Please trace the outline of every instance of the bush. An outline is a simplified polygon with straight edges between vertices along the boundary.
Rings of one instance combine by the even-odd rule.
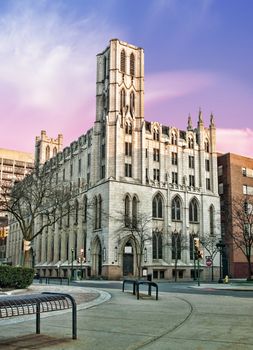
[[[0,265],[0,288],[12,288],[19,289],[28,287],[33,281],[34,273],[34,269],[30,268],[18,267],[14,267],[6,265],[2,265],[1,267]]]

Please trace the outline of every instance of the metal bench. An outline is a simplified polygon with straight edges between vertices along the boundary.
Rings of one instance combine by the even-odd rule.
[[[142,285],[147,285],[148,287],[148,295],[151,296],[152,288],[153,286],[156,290],[156,300],[158,300],[158,286],[155,282],[143,280],[135,280],[125,279],[124,281],[123,279],[122,292],[124,292],[125,288],[125,284],[132,284],[133,286],[133,295],[135,295],[137,290],[137,299],[139,299],[139,286]]]
[[[148,295],[151,296],[152,287],[154,287],[156,290],[156,300],[158,300],[158,286],[155,282],[149,281],[144,281],[140,280],[142,281],[136,281],[137,298],[138,300],[139,298],[139,290],[140,285],[147,285],[148,287]]]
[[[59,311],[67,309],[72,308],[72,339],[77,339],[77,310],[76,303],[73,297],[68,294],[44,292],[40,294],[34,294],[14,296],[0,296],[0,318],[4,318],[11,317],[27,315],[36,314],[36,334],[40,334],[40,315],[42,312]]]
[[[44,279],[46,283],[46,284],[50,284],[50,281],[60,281],[61,286],[63,282],[63,281],[67,281],[68,286],[70,282],[70,281],[69,277],[60,277],[56,276],[54,277],[50,276],[50,277],[48,276],[46,277],[40,277],[39,279],[39,283],[43,283]]]
[[[124,278],[122,288],[122,292],[124,292],[125,288],[125,284],[132,284],[133,286],[133,294],[135,295],[136,288],[136,284],[137,280],[125,279]]]

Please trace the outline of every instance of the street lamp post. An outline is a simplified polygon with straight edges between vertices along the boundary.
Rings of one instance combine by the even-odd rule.
[[[83,278],[83,268],[82,270],[83,256],[84,250],[82,247],[80,251],[80,256],[81,270],[81,281]]]
[[[220,270],[218,283],[223,283],[222,272],[222,257],[223,249],[225,246],[225,244],[221,241],[223,240],[219,240],[219,241],[216,245],[217,248],[220,254]]]
[[[73,267],[74,257],[74,248],[72,248],[71,251],[71,280],[75,279],[74,278],[74,271]]]

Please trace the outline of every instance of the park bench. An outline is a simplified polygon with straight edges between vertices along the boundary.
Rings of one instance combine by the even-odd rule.
[[[48,277],[44,276],[46,277],[39,277],[39,283],[43,283],[44,280],[46,284],[50,284],[50,281],[60,281],[61,286],[63,282],[66,281],[69,286],[70,281],[69,277],[62,277],[54,276],[56,277],[49,276],[51,277],[47,276]]]
[[[141,285],[147,285],[148,287],[148,294],[150,297],[152,292],[152,288],[153,286],[156,290],[156,300],[158,300],[158,285],[154,282],[150,281],[125,279],[126,280],[123,280],[122,290],[124,293],[125,288],[125,284],[132,284],[133,286],[133,295],[137,294],[137,299],[139,299],[140,284]]]
[[[39,294],[35,294],[6,296],[0,296],[0,318],[14,317],[27,315],[36,314],[36,334],[40,334],[40,314],[46,312],[59,311],[68,309],[72,307],[72,339],[77,339],[77,312],[76,303],[73,297],[68,294],[60,293],[54,293],[44,292]]]

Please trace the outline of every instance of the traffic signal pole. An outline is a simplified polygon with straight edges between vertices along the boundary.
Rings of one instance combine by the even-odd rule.
[[[198,286],[200,286],[200,263],[199,259],[200,261],[199,256],[197,260],[198,262],[198,266],[197,264],[198,268]]]

